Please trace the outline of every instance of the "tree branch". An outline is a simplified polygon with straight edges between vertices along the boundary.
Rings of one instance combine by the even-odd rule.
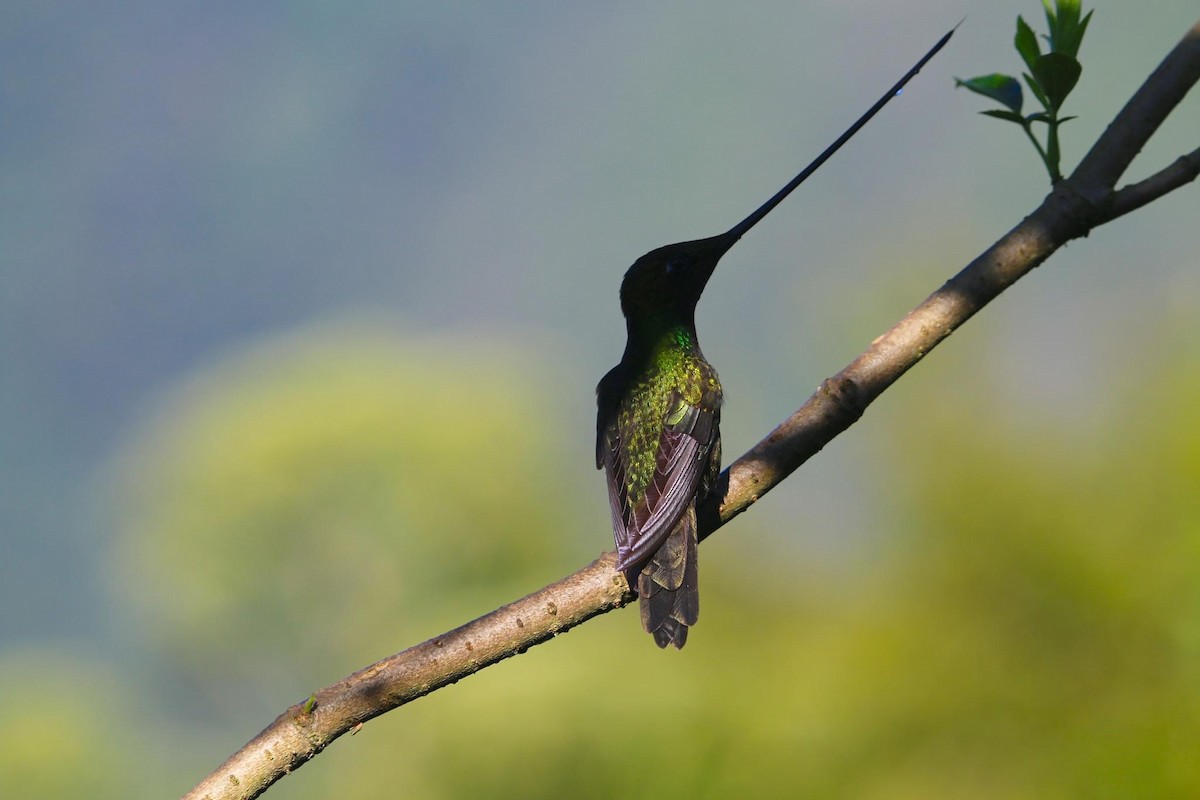
[[[1200,150],[1194,151],[1152,177],[1114,192],[1115,183],[1147,140],[1200,77],[1200,26],[1198,22],[1134,95],[1070,177],[1060,183],[1035,211],[880,337],[840,373],[826,380],[805,404],[723,473],[710,500],[698,510],[702,539],[745,510],[859,418],[871,402],[980,309],[1066,243],[1195,179],[1200,171]],[[454,630],[378,662],[292,706],[188,793],[184,800],[257,797],[281,777],[307,762],[340,736],[375,717],[548,640],[597,615],[625,605],[633,599],[611,551],[576,573]]]
[[[1165,58],[1127,103],[1082,160],[1071,177],[1076,189],[1089,196],[1098,204],[1109,194],[1129,165],[1169,114],[1200,78],[1200,22],[1197,22]]]
[[[1125,186],[1114,194],[1103,223],[1137,209],[1150,202],[1196,179],[1200,174],[1200,147],[1190,153],[1182,156],[1166,168],[1138,183]]]

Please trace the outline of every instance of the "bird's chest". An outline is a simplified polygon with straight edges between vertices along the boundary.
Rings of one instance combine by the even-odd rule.
[[[622,399],[618,409],[617,420],[622,440],[627,443],[632,461],[647,461],[637,466],[647,468],[631,470],[639,474],[648,470],[655,456],[665,428],[670,425],[672,415],[680,413],[680,404],[715,409],[721,404],[721,388],[715,370],[702,358],[686,354],[671,354],[651,364],[637,376]]]
[[[660,357],[646,367],[637,375],[624,399],[625,410],[635,418],[637,422],[653,423],[661,426],[668,413],[673,402],[679,401],[694,406],[714,407],[720,404],[721,392],[720,384],[715,371],[702,357],[688,353],[668,353]]]

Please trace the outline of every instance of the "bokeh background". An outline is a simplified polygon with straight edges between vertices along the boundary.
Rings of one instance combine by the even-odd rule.
[[[726,383],[725,453],[739,455],[879,333],[1035,206],[1049,187],[1018,129],[977,115],[986,102],[952,87],[952,77],[1020,69],[1010,43],[1017,12],[1045,30],[1038,2],[589,3],[281,2],[187,4],[41,1],[0,8],[0,620],[0,797],[165,797],[181,794],[288,705],[364,664],[449,628],[574,570],[611,545],[602,481],[593,468],[593,386],[624,346],[616,292],[626,265],[655,245],[719,233],[765,199],[844,128],[950,26],[968,16],[953,41],[897,102],[724,259],[699,309],[700,337]],[[701,550],[704,615],[684,653],[659,653],[626,610],[371,723],[272,789],[269,797],[1179,797],[1200,795],[1200,276],[1196,268],[1196,187],[1189,187],[1066,248],[944,344],[833,445]],[[1197,15],[1192,0],[1100,3],[1082,51],[1083,81],[1068,105],[1064,166],[1069,169]],[[1190,97],[1131,168],[1138,179],[1197,145],[1200,99]]]

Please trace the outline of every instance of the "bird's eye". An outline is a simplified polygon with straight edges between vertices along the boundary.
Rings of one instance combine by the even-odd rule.
[[[686,269],[688,262],[687,258],[678,254],[668,259],[665,266],[667,275],[676,275],[682,272]]]

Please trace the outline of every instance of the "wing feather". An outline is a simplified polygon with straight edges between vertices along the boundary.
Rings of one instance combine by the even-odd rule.
[[[719,425],[721,390],[703,392],[698,403],[687,403],[679,390],[667,397],[663,417],[651,420],[638,416],[631,397],[617,390],[626,384],[619,364],[598,385],[596,467],[605,469],[614,534],[618,550],[618,567],[641,598],[642,623],[660,647],[685,645],[688,629],[698,618],[696,501],[707,495],[720,466]],[[645,459],[646,449],[638,443],[658,437],[650,476],[631,479],[631,470],[646,471],[640,461],[630,464],[637,448]]]
[[[628,495],[627,471],[625,439],[631,432],[622,431],[614,418],[599,432],[598,455],[607,473],[610,504],[618,553],[618,569],[628,572],[649,559],[662,545],[702,487],[716,433],[718,408],[707,408],[686,403],[675,393],[669,401],[655,458],[655,470],[640,501],[634,503]]]

